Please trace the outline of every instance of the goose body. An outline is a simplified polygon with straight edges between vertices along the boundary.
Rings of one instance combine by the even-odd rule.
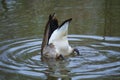
[[[67,36],[68,34],[68,29],[70,22],[72,19],[72,18],[65,20],[59,27],[58,22],[59,21],[55,18],[55,14],[51,15],[49,15],[49,19],[46,25],[45,29],[44,36],[41,48],[41,53],[42,57],[49,58],[57,58],[61,57],[63,58],[65,56],[69,55],[74,52],[75,48],[74,50],[69,44]]]

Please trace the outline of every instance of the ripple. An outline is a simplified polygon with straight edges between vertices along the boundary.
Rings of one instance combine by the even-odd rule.
[[[109,46],[114,47],[120,47],[120,44],[108,43],[102,42],[104,43],[100,43],[105,46],[108,46],[111,47]]]
[[[29,39],[31,40],[25,39],[21,39],[19,40],[14,40],[14,42],[11,40],[10,39],[9,44],[5,44],[9,42],[7,41],[5,43],[5,41],[2,43],[3,45],[0,49],[2,52],[1,56],[0,54],[0,59],[2,64],[0,64],[1,65],[3,66],[3,65],[4,63],[4,68],[5,67],[7,67],[11,69],[16,69],[18,70],[22,68],[20,67],[25,65],[27,64],[23,62],[27,62],[31,57],[32,56],[37,55],[39,54],[34,52],[40,51],[40,45],[39,47],[40,43],[40,40],[38,39]]]
[[[68,77],[72,79],[91,79],[96,79],[100,77],[117,76],[119,76],[120,74],[120,53],[119,55],[120,51],[118,49],[120,46],[118,37],[107,37],[106,40],[103,40],[103,37],[99,36],[79,35],[69,35],[69,40],[72,46],[77,48],[79,50],[80,54],[80,56],[72,56],[63,61],[50,61],[50,60],[45,62],[41,61],[40,56],[40,47],[42,40],[35,37],[28,38],[30,37],[16,39],[3,41],[4,42],[0,42],[0,71],[9,73],[9,74],[13,73],[15,74],[19,74],[30,77],[34,78],[38,78],[45,79],[49,78],[49,76],[54,77],[58,77],[56,78],[63,77]]]

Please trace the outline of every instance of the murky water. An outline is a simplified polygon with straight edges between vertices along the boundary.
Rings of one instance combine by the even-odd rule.
[[[62,0],[58,1],[54,0],[50,1],[48,0],[44,1],[38,0],[1,0],[0,7],[0,80],[46,80],[44,79],[51,80],[119,80],[120,78],[120,22],[120,1],[118,0],[81,0],[77,1],[73,0],[67,1]],[[70,43],[72,47],[76,47],[80,51],[80,56],[71,56],[66,58],[66,60],[60,61],[48,61],[44,62],[39,58],[41,57],[40,52],[42,40],[42,36],[44,31],[44,27],[50,13],[56,12],[60,22],[72,16],[73,20],[70,25],[68,38]]]

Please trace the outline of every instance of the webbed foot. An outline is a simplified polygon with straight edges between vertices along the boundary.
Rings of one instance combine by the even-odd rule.
[[[65,60],[64,56],[60,54],[57,58],[58,59]]]

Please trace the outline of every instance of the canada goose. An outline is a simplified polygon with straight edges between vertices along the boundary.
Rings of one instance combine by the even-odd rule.
[[[67,36],[68,32],[68,28],[69,24],[72,19],[72,18],[66,20],[60,25],[58,25],[58,21],[55,16],[55,12],[54,14],[50,15],[52,14],[49,15],[49,19],[46,25],[44,34],[43,41],[41,47],[41,56],[47,58],[53,58],[57,59],[62,58],[62,59],[66,56],[72,54],[70,53],[77,52],[75,53],[79,54],[79,51],[76,49],[72,48],[69,44]]]

